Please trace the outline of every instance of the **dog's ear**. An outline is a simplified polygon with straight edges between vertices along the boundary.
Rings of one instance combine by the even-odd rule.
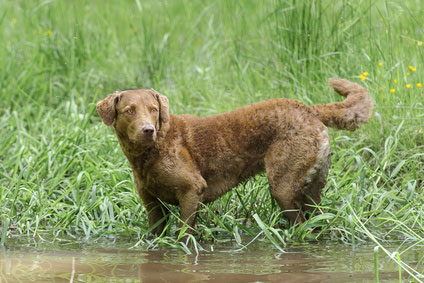
[[[110,126],[114,121],[116,117],[116,105],[118,102],[121,95],[121,92],[118,92],[118,91],[111,94],[104,99],[98,102],[96,106],[97,110],[103,121],[107,126]]]
[[[168,130],[169,126],[169,121],[170,117],[169,112],[169,103],[167,97],[159,93],[153,89],[152,90],[156,98],[159,103],[159,107],[160,107],[159,111],[160,117],[159,115],[160,125],[160,131],[165,132]]]

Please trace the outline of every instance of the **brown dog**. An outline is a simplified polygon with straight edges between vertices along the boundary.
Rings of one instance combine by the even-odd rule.
[[[171,204],[179,204],[181,208],[181,219],[194,228],[196,212],[199,208],[199,202],[207,203],[215,200],[244,180],[265,170],[269,181],[271,194],[290,221],[301,223],[306,219],[303,212],[313,210],[312,204],[320,203],[321,189],[325,186],[330,160],[329,138],[326,126],[342,129],[354,130],[371,117],[373,104],[366,90],[357,84],[341,79],[331,79],[330,84],[339,94],[347,98],[343,102],[309,107],[295,100],[281,99],[272,99],[243,107],[231,112],[204,118],[188,115],[169,115],[168,99],[152,89],[129,90],[115,92],[97,104],[97,109],[105,124],[113,125],[122,149],[128,159],[133,171],[136,187],[148,213],[149,227],[164,217],[161,201]],[[164,228],[163,222],[152,231],[160,234]]]

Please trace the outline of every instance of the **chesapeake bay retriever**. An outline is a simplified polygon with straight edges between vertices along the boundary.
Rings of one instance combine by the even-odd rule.
[[[248,178],[263,171],[267,174],[271,194],[290,221],[300,223],[306,220],[304,212],[314,209],[310,205],[320,202],[321,189],[325,186],[330,162],[329,138],[326,126],[351,130],[368,121],[372,114],[373,104],[366,90],[359,85],[343,79],[330,79],[330,84],[336,92],[345,97],[343,102],[308,107],[298,101],[286,99],[273,99],[252,104],[230,112],[203,118],[190,115],[174,115],[169,113],[168,99],[152,89],[117,91],[97,103],[97,110],[105,124],[114,128],[121,147],[129,162],[133,172],[137,190],[146,208],[150,227],[164,217],[161,201],[171,204],[179,204],[181,209],[180,218],[191,227],[194,227],[196,213],[199,208],[199,204],[212,202]],[[163,222],[153,229],[153,233],[162,233],[165,224]]]

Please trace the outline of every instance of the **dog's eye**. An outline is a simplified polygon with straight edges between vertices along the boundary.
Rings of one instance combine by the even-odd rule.
[[[134,114],[134,110],[131,108],[130,108],[126,110],[125,113],[130,114]]]
[[[159,111],[155,108],[152,108],[151,111],[153,113],[155,113]]]

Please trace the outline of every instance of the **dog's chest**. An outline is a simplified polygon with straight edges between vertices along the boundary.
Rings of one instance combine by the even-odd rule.
[[[177,204],[178,202],[176,196],[176,192],[178,189],[174,183],[170,181],[170,177],[163,174],[158,175],[153,172],[146,174],[141,175],[139,172],[134,172],[134,176],[138,179],[136,183],[138,187],[137,190],[145,190],[154,196],[165,202],[172,204]]]
[[[151,164],[146,164],[146,166],[140,167],[132,166],[133,171],[137,186],[141,189],[148,191],[152,195],[170,204],[178,204],[177,195],[178,191],[184,190],[191,185],[191,181],[187,176],[187,170],[183,167],[173,164],[166,160],[160,158]]]

